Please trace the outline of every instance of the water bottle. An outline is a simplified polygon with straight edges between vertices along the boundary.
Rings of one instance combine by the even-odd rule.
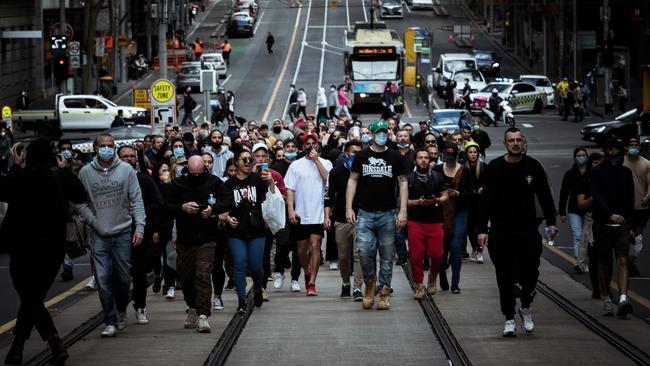
[[[554,238],[551,231],[549,227],[545,227],[544,232],[544,236],[549,246],[554,246],[555,242],[554,243]]]
[[[210,194],[208,199],[207,202],[210,205],[214,205],[216,204],[216,200],[214,196],[212,195],[214,194]]]

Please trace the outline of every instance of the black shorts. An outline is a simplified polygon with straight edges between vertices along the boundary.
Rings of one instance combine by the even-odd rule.
[[[308,239],[312,235],[317,235],[322,238],[324,235],[324,229],[322,224],[309,224],[305,225],[292,225],[290,230],[291,232],[291,237],[293,241],[300,241]]]
[[[600,263],[606,265],[610,265],[612,260],[612,251],[616,258],[627,257],[629,253],[630,241],[630,230],[628,227],[624,226],[613,227],[594,222],[593,227],[594,245],[597,250]]]

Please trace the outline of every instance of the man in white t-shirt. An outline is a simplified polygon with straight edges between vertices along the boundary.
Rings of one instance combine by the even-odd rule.
[[[324,215],[324,198],[329,172],[332,168],[331,162],[320,157],[320,146],[318,142],[318,136],[314,133],[303,135],[303,146],[304,157],[297,160],[290,165],[285,177],[285,184],[287,188],[287,195],[288,217],[291,224],[291,237],[297,242],[299,260],[305,274],[305,284],[307,291],[307,296],[317,296],[315,283],[320,263],[320,247],[324,233],[323,229]],[[311,251],[311,258],[307,255]]]

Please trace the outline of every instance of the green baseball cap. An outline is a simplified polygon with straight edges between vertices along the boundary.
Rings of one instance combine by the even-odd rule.
[[[388,132],[388,124],[382,120],[378,120],[374,122],[373,122],[370,127],[370,131],[373,133],[377,133],[381,131],[382,129],[384,132]]]

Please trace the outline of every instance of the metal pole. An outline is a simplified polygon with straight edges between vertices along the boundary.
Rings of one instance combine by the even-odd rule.
[[[574,80],[578,80],[577,71],[577,52],[578,48],[577,39],[577,0],[573,0],[573,35],[573,39],[572,44],[573,42],[573,72]]]
[[[65,0],[60,0],[59,3],[59,25],[60,23],[59,29],[60,35],[66,35],[67,37],[66,30],[65,5]],[[62,79],[60,86],[59,84],[60,93],[62,94],[66,94],[66,79]],[[72,40],[67,40],[68,44]],[[66,48],[66,52],[67,54],[67,50]]]
[[[490,0],[490,19],[489,28],[489,32],[492,33],[494,32],[494,26],[495,28],[494,21],[494,0]]]
[[[160,5],[158,37],[158,51],[159,59],[160,75],[162,79],[167,79],[167,53],[166,38],[167,26],[166,21],[167,17],[166,8],[166,0],[161,0]]]
[[[120,80],[125,83],[128,82],[128,69],[126,55],[126,50],[128,46],[128,38],[127,41],[127,46],[119,46],[119,38],[118,41],[118,45],[120,53],[120,73],[121,77]],[[120,33],[126,36],[126,18],[122,19],[127,13],[126,10],[126,0],[119,0],[118,22],[121,18],[122,20],[120,24]]]
[[[548,36],[547,32],[548,32],[547,24],[546,1],[547,0],[543,0],[544,8],[543,21],[542,26],[543,24],[543,75],[548,75]]]
[[[210,90],[204,90],[203,95],[204,93],[204,101],[205,123],[209,122],[211,120],[210,115],[211,108],[210,107]]]
[[[531,8],[529,12],[528,20],[529,34],[529,64],[532,69],[533,65],[533,37],[532,18],[532,14],[534,7],[534,0],[531,0]]]
[[[612,114],[612,97],[611,93],[612,91],[610,86],[611,82],[611,70],[609,66],[603,64],[604,72],[603,71],[605,91],[604,89],[605,97],[605,113]],[[602,21],[603,19],[603,39],[608,43],[608,47],[613,47],[609,42],[609,0],[603,0]]]

